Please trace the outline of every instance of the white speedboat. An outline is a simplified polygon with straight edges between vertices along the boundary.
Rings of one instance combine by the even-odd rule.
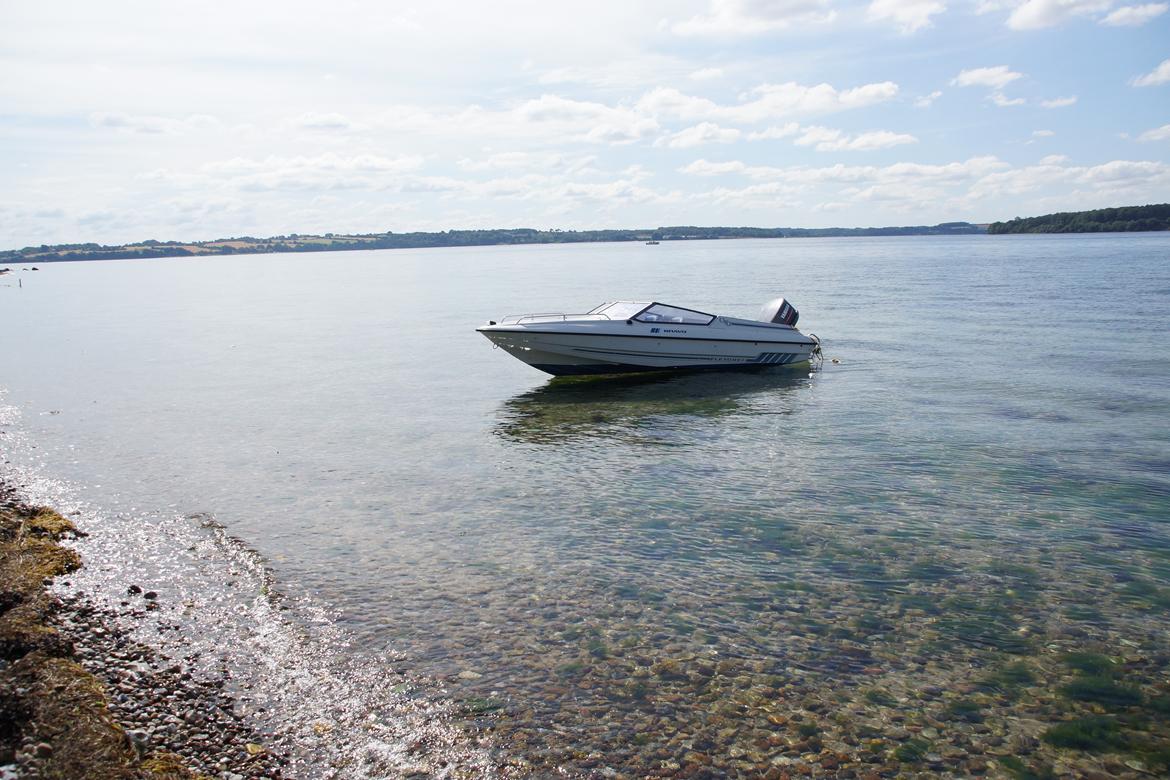
[[[758,321],[716,315],[656,302],[621,301],[604,303],[585,314],[534,314],[509,316],[476,329],[494,344],[534,368],[555,375],[607,374],[664,370],[736,368],[802,363],[819,354],[819,339],[796,330],[798,311],[782,297],[764,305]]]

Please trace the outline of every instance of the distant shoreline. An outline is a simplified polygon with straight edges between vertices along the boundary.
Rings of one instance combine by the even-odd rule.
[[[262,238],[248,236],[189,242],[146,240],[134,243],[114,245],[83,243],[32,246],[0,252],[0,264],[37,263],[123,259],[139,259],[371,250],[599,243],[656,243],[705,240],[975,235],[1145,232],[1170,230],[1170,203],[1080,212],[1070,212],[992,223],[946,222],[931,226],[899,226],[856,228],[779,228],[678,226],[638,229],[571,230],[499,229],[428,232],[353,234],[293,234]]]
[[[869,228],[776,228],[680,226],[640,229],[572,231],[523,229],[461,230],[433,232],[359,234],[326,233],[322,235],[293,234],[268,238],[242,237],[193,242],[147,240],[135,243],[116,245],[89,243],[31,246],[16,250],[0,251],[0,263],[43,263],[69,261],[287,253],[381,249],[409,249],[446,247],[627,242],[653,242],[763,238],[841,237],[937,235],[981,235],[987,233],[987,226],[963,222],[951,222],[936,225]]]

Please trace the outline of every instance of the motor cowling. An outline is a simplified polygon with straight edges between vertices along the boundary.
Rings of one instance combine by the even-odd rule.
[[[784,298],[780,297],[768,302],[762,307],[759,317],[759,321],[795,326],[799,318],[799,314],[796,308]]]

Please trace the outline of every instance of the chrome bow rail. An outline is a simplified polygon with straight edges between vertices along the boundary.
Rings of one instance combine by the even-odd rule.
[[[602,314],[576,314],[548,313],[543,314],[508,315],[499,320],[499,325],[520,324],[527,322],[540,322],[578,320],[611,320],[609,316]]]

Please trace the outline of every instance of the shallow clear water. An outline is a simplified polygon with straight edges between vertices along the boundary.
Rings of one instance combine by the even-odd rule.
[[[905,724],[945,708],[922,689],[963,690],[1004,664],[1025,659],[1037,679],[1033,695],[980,703],[995,735],[1074,716],[1080,704],[1059,697],[1060,654],[1074,649],[1147,659],[1126,661],[1151,701],[1166,692],[1166,668],[1148,660],[1170,651],[1170,235],[831,239],[521,247],[54,264],[0,286],[0,382],[17,414],[7,422],[10,469],[60,485],[93,516],[95,552],[149,521],[187,530],[209,516],[258,554],[281,592],[326,610],[351,643],[327,647],[376,678],[383,667],[433,681],[433,696],[456,702],[455,726],[494,737],[513,764],[579,770],[760,772],[763,766],[821,762],[824,750],[887,765],[899,738],[865,748],[863,723]],[[584,311],[609,298],[653,299],[743,317],[782,293],[801,309],[801,329],[821,336],[827,361],[815,369],[551,382],[473,332],[483,320],[526,311]],[[973,735],[929,725],[938,744],[963,748],[948,770],[963,773],[985,746]],[[792,717],[819,730],[815,738],[777,722]]]

